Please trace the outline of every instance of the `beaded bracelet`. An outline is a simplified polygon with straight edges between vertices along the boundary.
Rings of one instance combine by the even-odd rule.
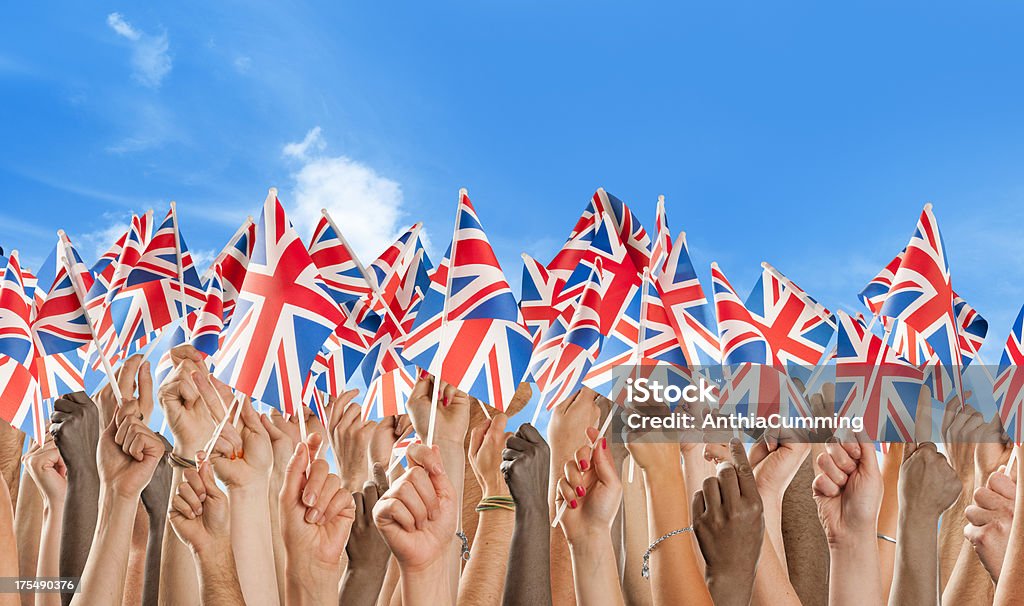
[[[481,499],[476,508],[477,512],[500,510],[515,511],[515,504],[512,496],[489,496]]]
[[[642,578],[650,578],[649,560],[652,552],[660,543],[673,536],[692,531],[692,527],[687,527],[675,530],[674,530],[653,541],[643,556],[643,563],[641,572]]]

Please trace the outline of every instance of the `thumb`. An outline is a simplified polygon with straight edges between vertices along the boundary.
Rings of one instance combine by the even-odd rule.
[[[206,490],[207,498],[211,498],[217,500],[224,498],[224,494],[218,486],[213,471],[212,466],[207,459],[205,452],[201,452],[197,455],[197,459],[201,461],[199,467],[198,472]]]
[[[911,441],[905,443],[904,446],[903,458],[902,461],[905,462],[909,459],[912,454],[916,451],[918,446],[916,442]]]

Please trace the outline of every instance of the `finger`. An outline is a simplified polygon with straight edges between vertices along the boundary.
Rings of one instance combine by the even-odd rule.
[[[699,490],[694,493],[691,505],[692,519],[695,520],[703,516],[706,510],[706,506],[703,490]]]
[[[314,507],[318,501],[319,495],[323,487],[329,473],[329,466],[325,461],[317,459],[310,466],[305,486],[302,493],[302,502],[308,507]]]
[[[563,466],[563,477],[569,484],[572,488],[574,494],[579,497],[582,497],[587,493],[583,484],[583,475],[576,464],[571,461],[567,461]]]
[[[1003,473],[994,473],[988,478],[987,486],[995,493],[1007,499],[1015,500],[1016,492],[1016,484],[1011,477]]]
[[[321,524],[324,522],[326,509],[338,491],[340,486],[340,480],[336,474],[328,474],[325,479],[321,488],[319,491],[315,505],[308,508],[305,515],[305,520],[309,523],[314,523]]]
[[[990,523],[999,517],[994,511],[971,504],[966,507],[964,511],[965,518],[972,524],[978,526],[983,526]]]
[[[827,474],[821,473],[817,475],[812,483],[812,487],[814,494],[831,498],[839,496],[841,492],[840,486],[833,482]],[[824,452],[819,457],[824,456]]]
[[[473,428],[470,433],[470,439],[468,447],[469,454],[473,457],[477,455],[481,447],[487,431],[487,427],[490,422],[486,420],[480,425]]]
[[[293,454],[285,470],[285,475],[280,495],[281,503],[290,507],[301,503],[301,494],[306,482],[306,470],[309,463],[309,451],[305,444],[299,442],[295,447]]]
[[[355,502],[354,495],[344,490],[337,490],[324,511],[323,518],[323,523],[330,523],[340,516],[346,511],[355,511]],[[353,516],[354,520],[360,518]]]
[[[431,519],[435,518],[439,508],[439,501],[434,487],[426,471],[421,468],[411,468],[406,475],[410,485],[416,490],[422,502],[426,508],[428,517]]]
[[[832,483],[840,487],[845,486],[849,476],[839,468],[835,463],[832,457],[826,452],[820,453],[817,460],[819,469]]]
[[[128,399],[132,399],[136,390],[137,372],[144,358],[139,354],[135,354],[126,359],[119,370],[117,376],[117,383],[123,398]]]
[[[974,504],[982,508],[989,510],[994,510],[1001,509],[1008,500],[992,490],[986,487],[980,487],[974,491],[973,499]]]
[[[353,493],[353,500],[355,512],[355,519],[357,523],[365,519],[366,512],[373,510],[373,504],[369,504],[367,499],[368,497],[367,491],[369,488],[369,492],[375,493],[375,489],[372,488],[372,484],[368,482],[364,486],[364,491]]]
[[[614,464],[614,459],[608,446],[607,438],[601,438],[595,446],[590,457],[591,464],[596,472],[598,480],[603,484],[607,486],[616,486],[620,484],[618,467]],[[591,440],[595,440],[599,432],[596,428],[587,428],[587,432],[588,436]]]
[[[202,502],[191,486],[188,482],[181,482],[178,487],[177,493],[191,508],[198,516],[202,513]]]
[[[138,397],[140,401],[142,409],[152,411],[153,407],[153,380],[150,363],[145,360],[139,367],[137,379],[138,391]]]
[[[391,496],[385,501],[385,505],[381,510],[381,517],[385,520],[392,521],[400,526],[404,530],[411,533],[417,531],[415,520],[412,514],[400,499]]]
[[[206,501],[206,487],[204,479],[196,469],[188,468],[183,471],[183,478],[188,484],[196,495],[200,502]]]
[[[719,463],[717,471],[718,483],[722,502],[727,511],[734,511],[740,502],[741,496],[736,468],[731,463]]]
[[[826,443],[825,448],[835,466],[841,470],[847,475],[853,473],[857,467],[857,463],[843,445],[835,440],[832,440]]]
[[[385,466],[381,463],[374,463],[372,469],[372,481],[376,488],[377,496],[382,495],[386,492],[389,487],[389,483]],[[374,500],[375,501],[377,497],[375,495]]]
[[[188,519],[195,519],[196,513],[190,504],[177,494],[172,497],[171,503],[172,509]]]
[[[556,487],[556,491],[562,502],[566,502],[568,509],[576,509],[578,506],[578,498],[575,490],[566,479],[563,477],[558,480]]]
[[[540,432],[531,424],[527,423],[520,426],[515,435],[519,438],[533,444],[541,444],[546,442]]]
[[[759,497],[759,496],[753,472],[742,443],[739,439],[734,438],[730,442],[730,447],[732,463],[736,470],[738,485],[740,489],[741,493],[744,497]]]
[[[877,454],[874,444],[870,439],[865,432],[862,431],[855,434],[860,455],[859,467],[863,469],[871,475],[877,475],[879,472],[879,466]],[[846,452],[850,452],[849,447]]]

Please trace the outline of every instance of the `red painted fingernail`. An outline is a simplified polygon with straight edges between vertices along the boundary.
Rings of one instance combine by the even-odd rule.
[[[588,460],[586,459],[581,459],[579,462],[579,466],[581,470],[581,471],[585,471],[590,468],[589,467],[590,465]]]
[[[570,508],[574,509],[577,508],[578,504],[576,500],[574,499],[569,502]]]
[[[607,449],[607,440],[606,438],[602,438],[602,449]]]
[[[576,490],[577,495],[581,497],[585,496],[586,492],[585,488],[582,486],[577,486],[575,490]]]

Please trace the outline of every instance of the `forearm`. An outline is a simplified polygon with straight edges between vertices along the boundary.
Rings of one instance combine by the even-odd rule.
[[[19,496],[15,509],[15,528],[19,558],[19,567],[20,575],[26,577],[35,575],[41,548],[40,541],[41,534],[44,524],[45,513],[41,495],[30,475],[26,472],[21,474],[19,482]],[[24,606],[28,606],[33,603],[33,594],[24,594]],[[59,550],[59,535],[56,542]]]
[[[682,454],[684,478],[686,496],[684,500],[687,504],[691,502],[692,496],[702,489],[703,481],[707,478],[715,475],[715,465],[703,458],[702,448],[698,446],[684,450]],[[696,557],[699,571],[704,575],[705,569],[705,562],[694,537],[690,540]]]
[[[458,604],[469,606],[495,606],[501,603],[506,575],[509,552],[509,547],[514,526],[514,512],[500,509],[479,512],[477,528],[469,559],[461,575],[458,594]]]
[[[400,591],[395,591],[398,589],[400,581],[400,571],[396,559],[392,556],[389,560],[380,594],[377,598],[376,602],[377,606],[390,606],[393,596],[400,596]]]
[[[199,594],[200,588],[197,572],[197,565],[191,551],[165,523],[160,566],[161,585],[167,589],[159,594],[159,605],[164,606],[191,606],[194,602],[194,596]],[[172,486],[179,486],[183,479],[183,470],[175,465],[173,469]]]
[[[612,543],[610,534],[601,530],[596,530],[593,535],[569,544],[574,578],[578,581],[574,585],[578,604],[590,606],[623,606],[623,599],[616,569]]]
[[[218,549],[211,550],[210,556],[196,554],[195,559],[195,568],[203,606],[246,606],[240,587],[235,559],[230,543],[226,543]]]
[[[43,518],[41,535],[39,545],[37,568],[32,575],[22,573],[22,576],[59,577],[59,563],[60,543],[63,520],[63,503],[56,503],[52,505],[46,503],[43,508]],[[39,606],[60,606],[60,593],[41,593],[34,595],[34,605]],[[26,495],[23,490],[22,495]]]
[[[69,470],[67,494],[65,503],[60,552],[60,577],[81,577],[89,555],[97,522],[99,495],[99,479],[94,473],[78,475]],[[62,601],[65,605],[71,601],[72,594],[63,594]],[[133,524],[128,523],[129,530]]]
[[[560,528],[550,528],[549,538],[550,548],[550,583],[552,602],[555,606],[576,606],[576,600],[573,573],[569,547],[564,535]],[[564,463],[572,458],[572,454],[560,454],[553,450],[551,454],[550,462],[548,500],[549,516],[553,519],[557,511],[555,503],[555,492],[558,480],[562,477]]]
[[[651,583],[642,576],[642,558],[649,545],[649,525],[647,512],[645,483],[642,472],[638,472],[633,482],[624,482],[623,503],[620,513],[622,519],[623,551],[622,580],[624,599],[627,606],[651,606],[653,602]],[[684,540],[690,540],[687,536]]]
[[[897,533],[896,558],[892,587],[889,598],[889,604],[938,604],[939,597],[937,544],[938,540],[937,516],[907,512],[900,516]]]
[[[783,499],[782,528],[790,582],[804,606],[823,606],[827,603],[829,555],[825,535],[817,514],[817,509],[812,496],[813,464],[807,456],[787,489]]]
[[[149,512],[149,525],[146,552],[144,585],[143,590],[143,606],[158,606],[160,591],[160,577],[163,541],[167,519],[167,511],[165,509],[158,511]]]
[[[400,585],[402,606],[441,606],[454,604],[455,600],[450,583],[445,581],[452,575],[449,570],[451,563],[449,559],[440,558],[426,569],[414,571],[405,569],[401,571]]]
[[[280,527],[279,506],[279,496],[281,488],[281,476],[275,472],[271,477],[268,499],[270,513],[271,535],[273,546],[274,563],[280,603],[284,603],[285,598],[284,590],[286,582],[285,574],[287,557],[286,549]]]
[[[961,552],[953,571],[942,593],[942,604],[991,604],[994,593],[994,585],[988,572],[985,568],[969,541],[965,540],[962,545]]]
[[[879,534],[895,538],[897,530],[899,506],[898,492],[899,474],[904,452],[902,443],[894,443],[889,445],[889,450],[882,455],[881,465],[883,484],[883,494],[878,519],[877,530]],[[890,595],[894,571],[896,547],[893,543],[884,539],[878,539],[877,543],[879,551],[880,573],[883,595]]]
[[[759,605],[792,605],[799,606],[801,603],[789,579],[786,571],[779,559],[779,551],[773,544],[773,538],[767,531],[762,542],[760,554],[754,578],[754,586],[752,596],[752,604]],[[769,505],[766,501],[764,509],[765,520],[776,519],[781,526],[781,498],[779,503]]]
[[[286,597],[284,604],[288,606],[335,606],[338,602],[338,591],[340,580],[340,569],[312,569],[308,561],[304,560],[299,562],[291,563],[287,566],[286,571],[285,591]]]
[[[887,603],[882,593],[879,573],[878,554],[874,529],[869,530],[847,538],[840,543],[829,545],[830,564],[829,601],[830,606],[876,606]],[[858,570],[857,574],[850,573]]]
[[[257,482],[243,487],[229,487],[228,493],[231,523],[231,542],[237,566],[237,573],[246,603],[251,606],[263,604],[273,605],[278,602],[278,589],[274,560],[267,484]]]
[[[343,606],[373,606],[378,603],[379,596],[383,595],[382,588],[387,574],[389,570],[387,562],[380,566],[369,566],[363,567],[353,566],[351,560],[343,578],[338,603]]]
[[[99,499],[99,514],[91,550],[83,571],[80,586],[82,591],[74,596],[72,602],[74,606],[90,606],[103,605],[118,606],[122,603],[124,586],[126,581],[131,538],[139,500],[112,494],[102,489]]]
[[[19,562],[17,555],[17,541],[14,528],[14,508],[8,486],[5,482],[0,487],[0,553],[6,554],[0,558],[0,576],[9,577],[17,577]],[[12,593],[0,594],[0,606],[17,606],[20,602],[18,594]]]
[[[711,596],[707,589],[697,560],[692,531],[666,539],[650,553],[650,581],[654,604],[659,605],[688,604],[711,604]],[[687,496],[682,470],[679,466],[671,465],[666,468],[644,470],[644,480],[647,491],[648,532],[649,544],[671,532],[690,526],[689,500]]]
[[[466,461],[464,442],[466,436],[459,436],[457,441],[450,439],[441,439],[437,441],[439,447],[443,465],[456,491],[457,495],[455,502],[460,504],[463,502]],[[461,570],[461,542],[457,537],[452,537],[448,566],[449,590],[450,595],[456,595],[459,587],[459,578]],[[461,506],[457,510],[458,520],[457,529],[462,531]]]
[[[549,513],[543,503],[535,508],[518,504],[515,514],[515,522],[509,548],[507,569],[502,600],[503,606],[550,606],[552,602],[552,587],[549,581],[551,564]]]
[[[1024,515],[1015,515],[1012,522],[1005,555],[992,606],[1011,606],[1024,603]],[[1024,453],[1024,449],[1017,445],[1017,483],[1014,508],[1016,512],[1024,511],[1024,461],[1020,460]]]
[[[974,488],[973,473],[969,479],[964,479],[960,495],[951,507],[944,512],[941,517],[941,524],[938,534],[939,572],[940,591],[944,589],[956,564],[964,538],[963,530],[967,523],[964,511],[971,502]]]

